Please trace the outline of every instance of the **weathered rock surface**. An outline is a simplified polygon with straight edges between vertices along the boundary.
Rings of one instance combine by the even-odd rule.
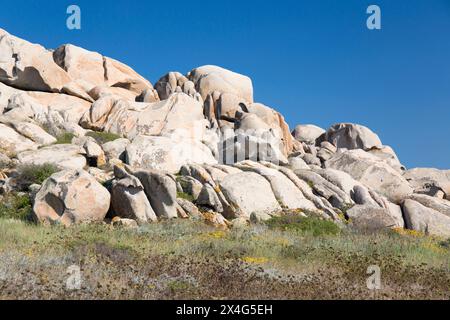
[[[56,138],[49,134],[39,126],[33,123],[29,122],[20,122],[13,125],[15,130],[23,136],[33,141],[41,146],[53,144],[53,143],[58,142]]]
[[[326,167],[335,169],[346,172],[356,180],[385,196],[391,201],[395,203],[400,202],[413,192],[409,184],[401,174],[391,167],[382,160],[362,150],[351,150],[336,154],[324,164]]]
[[[103,144],[101,147],[103,150],[105,154],[108,159],[116,159],[125,160],[126,158],[126,147],[131,143],[128,139],[124,138],[120,138]]]
[[[383,208],[368,206],[356,205],[349,210],[348,209],[346,213],[352,225],[360,229],[371,231],[376,231],[389,228],[398,227],[395,219],[390,214],[389,210]]]
[[[157,217],[144,191],[144,187],[138,178],[129,174],[127,174],[122,170],[115,168],[117,178],[112,184],[111,193],[111,207],[114,216],[136,220],[140,223],[155,221],[157,221]]]
[[[201,66],[184,75],[178,72],[168,72],[154,86],[131,68],[101,54],[68,44],[49,50],[13,36],[0,29],[0,192],[19,191],[20,165],[52,163],[62,171],[49,178],[42,186],[33,185],[31,195],[35,201],[35,214],[38,221],[67,224],[103,220],[108,209],[114,225],[133,226],[163,218],[197,218],[219,227],[244,226],[251,221],[260,223],[278,214],[291,210],[307,213],[313,211],[325,218],[339,221],[340,213],[346,213],[354,227],[372,230],[403,226],[435,235],[445,236],[449,235],[450,203],[450,171],[421,168],[406,171],[393,149],[382,144],[378,136],[367,127],[351,123],[337,123],[326,131],[314,125],[298,125],[291,133],[283,116],[273,108],[254,101],[252,80],[246,76],[212,65]],[[87,133],[91,130],[117,134],[122,138],[101,145]],[[64,139],[70,144],[54,144]],[[99,182],[108,186],[111,196],[108,192]]]
[[[406,225],[408,229],[415,230],[428,234],[446,237],[450,237],[450,217],[432,209],[428,208],[416,201],[410,199],[406,199],[403,204],[403,211]]]
[[[206,146],[197,140],[187,139],[182,139],[175,141],[167,137],[157,136],[138,136],[126,147],[126,162],[130,165],[137,168],[162,170],[172,173],[177,173],[183,165],[191,163],[208,164],[215,164],[217,161]]]
[[[249,217],[253,212],[258,213],[265,213],[270,214],[282,210],[273,193],[269,182],[261,176],[253,172],[244,172],[228,175],[220,184],[220,188],[227,200],[234,208],[233,217],[242,216]],[[248,191],[252,189],[252,193]]]
[[[9,34],[0,28],[0,81],[8,85],[26,90],[32,90],[48,92],[59,92],[65,84],[70,82],[71,80],[67,73],[56,64],[53,59],[52,52],[47,50],[41,46],[36,44],[32,44]]]
[[[67,144],[62,144],[58,145],[53,145],[41,148],[36,150],[20,152],[17,156],[19,163],[25,165],[42,165],[46,163],[50,163],[62,169],[83,169],[86,165],[85,150],[81,147],[77,145]]]
[[[140,171],[133,173],[140,181],[144,187],[145,192],[156,215],[161,218],[177,218],[177,189],[175,179],[170,175],[161,172],[148,170],[149,171]]]
[[[338,148],[354,149],[358,149],[369,150],[373,148],[382,148],[382,144],[378,136],[369,129],[361,125],[349,123],[340,123],[334,125],[328,129],[324,135],[318,140],[319,143],[323,141],[327,141],[331,143]]]
[[[83,117],[80,122],[83,127],[95,130],[105,131],[115,133],[127,138],[132,139],[139,135],[169,135],[175,133],[186,138],[201,137],[205,130],[207,122],[203,115],[202,104],[183,93],[177,93],[172,95],[164,101],[152,103],[145,103],[129,101],[122,99],[117,99],[112,96],[106,96],[99,99],[93,103],[90,109]]]
[[[288,209],[301,209],[309,211],[316,211],[317,209],[312,202],[305,198],[300,189],[287,177],[282,173],[275,169],[266,167],[260,164],[248,161],[236,164],[238,168],[244,171],[249,171],[257,173],[269,182],[276,199],[282,206]]]
[[[207,96],[215,91],[223,93],[230,93],[242,98],[251,104],[253,101],[253,88],[251,79],[245,76],[217,66],[208,65],[196,68],[189,72],[188,77],[195,85],[195,87],[201,95],[203,100],[205,100]]]
[[[74,223],[101,221],[104,219],[110,206],[110,195],[107,189],[105,188],[86,172],[82,170],[64,170],[53,175],[44,182],[41,189],[36,195],[33,210],[36,219],[43,223],[60,223],[66,225],[70,225]]]
[[[53,58],[57,65],[67,72],[68,76],[75,81],[82,88],[88,93],[94,87],[103,85],[122,88],[133,92],[137,95],[141,93],[144,89],[151,88],[152,90],[152,85],[145,79],[129,67],[115,60],[70,44],[58,47],[53,53]]]
[[[415,201],[419,203],[428,208],[432,209],[441,213],[449,217],[450,217],[450,201],[433,197],[427,195],[419,194],[413,194],[408,198]]]
[[[0,151],[8,155],[14,155],[20,152],[27,150],[33,150],[37,149],[38,145],[31,140],[23,136],[18,133],[12,128],[0,123]]]
[[[216,192],[212,186],[208,184],[204,184],[202,189],[197,199],[196,200],[196,204],[200,205],[201,206],[205,206],[212,209],[216,212],[221,213],[223,212],[223,207],[218,196]]]
[[[317,126],[308,124],[306,125],[297,125],[292,132],[293,137],[297,140],[308,144],[315,144],[317,139],[318,138],[323,134],[325,133],[325,130]]]
[[[415,168],[409,170],[405,172],[403,176],[410,184],[414,190],[415,193],[427,194],[432,196],[436,195],[440,191],[444,192],[443,197],[450,201],[450,170],[442,170],[431,168]]]

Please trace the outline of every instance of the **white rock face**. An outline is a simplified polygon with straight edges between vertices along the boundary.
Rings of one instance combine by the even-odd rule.
[[[33,208],[35,218],[40,222],[45,223],[60,223],[66,225],[70,225],[74,223],[102,221],[105,217],[110,205],[110,195],[107,189],[105,188],[86,172],[82,170],[66,170],[54,174],[44,182],[40,190],[35,197],[35,202]]]
[[[137,177],[128,175],[113,182],[111,193],[111,206],[114,216],[118,216],[121,218],[126,218],[133,219],[141,223],[157,221],[157,217],[146,196],[143,186]]]
[[[298,157],[291,157],[288,159],[289,163],[289,167],[294,171],[297,170],[301,170],[305,169],[306,170],[311,169],[301,157],[297,156]]]
[[[270,184],[275,197],[282,206],[288,209],[299,209],[311,211],[317,211],[317,209],[312,202],[306,199],[300,189],[287,177],[284,174],[273,168],[269,168],[254,162],[246,161],[235,166],[244,171],[249,171],[257,173],[265,178]]]
[[[229,175],[220,183],[220,188],[227,200],[235,209],[235,216],[242,216],[250,218],[250,216],[253,212],[258,213],[265,213],[270,214],[282,210],[273,193],[269,182],[261,176],[253,172],[243,172]],[[253,190],[250,193],[249,190]]]
[[[126,162],[133,167],[147,169],[153,169],[165,171],[172,173],[178,173],[180,169],[183,165],[191,163],[208,164],[213,164],[217,163],[210,150],[204,145],[196,140],[188,139],[182,139],[175,141],[167,137],[155,136],[138,136],[133,141],[126,149],[127,155]]]
[[[405,172],[403,176],[411,185],[415,193],[422,193],[426,194],[433,195],[439,190],[444,191],[444,197],[448,200],[450,200],[450,170],[442,170],[431,168],[415,168]]]
[[[428,208],[432,209],[441,213],[449,217],[450,217],[450,201],[443,199],[441,199],[422,194],[413,194],[408,198],[415,201],[419,203]]]
[[[14,124],[15,130],[25,137],[31,140],[40,145],[49,145],[54,143],[58,140],[56,138],[49,134],[39,126],[30,122],[21,122]]]
[[[335,169],[346,172],[356,180],[385,196],[394,203],[398,203],[414,192],[406,180],[402,175],[387,164],[382,160],[362,150],[350,150],[345,152],[335,154],[332,158],[325,163],[326,167]]]
[[[140,181],[144,187],[145,192],[155,213],[159,217],[168,219],[177,217],[177,209],[178,205],[176,197],[177,193],[177,189],[175,179],[171,176],[165,173],[152,170],[146,171],[139,171],[134,174]]]
[[[368,150],[372,148],[382,148],[382,144],[378,136],[369,129],[361,125],[349,123],[340,123],[334,125],[327,130],[323,137],[324,141],[328,141],[334,145],[338,148],[355,149],[359,149]]]
[[[14,155],[25,150],[33,150],[37,149],[38,145],[31,140],[24,137],[18,133],[13,129],[5,125],[0,123],[0,151],[9,155]]]
[[[17,157],[20,164],[27,165],[42,165],[48,163],[53,164],[59,168],[64,169],[83,169],[86,165],[86,159],[84,156],[85,152],[83,148],[77,145],[66,144],[54,145],[41,148],[37,150],[20,152]]]
[[[387,146],[383,146],[381,149],[375,148],[368,150],[368,153],[372,154],[383,160],[393,168],[399,172],[403,174],[405,170],[405,167],[401,164],[399,159],[394,151],[391,147]]]
[[[407,228],[410,229],[419,231],[428,234],[446,237],[450,237],[450,217],[432,209],[426,207],[418,202],[410,199],[406,199],[403,204],[403,211]]]
[[[203,114],[202,104],[183,93],[172,94],[168,99],[163,101],[154,103],[143,103],[126,101],[122,99],[118,100],[111,96],[101,98],[95,102],[87,113],[83,117],[80,122],[83,127],[90,129],[115,133],[127,138],[132,139],[138,135],[169,135],[175,133],[187,137],[191,137],[195,136],[201,138],[208,123]]]
[[[197,100],[201,99],[195,88],[195,84],[189,80],[185,76],[178,72],[169,72],[169,73],[160,78],[155,85],[155,89],[157,92],[161,100],[165,100],[169,98],[169,96],[177,92],[182,92],[188,95]]]
[[[245,76],[217,66],[208,65],[200,67],[194,69],[189,73],[188,78],[194,83],[197,90],[205,101],[207,96],[215,91],[222,93],[231,93],[251,103],[253,102],[253,88],[251,79]]]
[[[237,131],[237,134],[223,141],[219,146],[218,154],[219,156],[219,162],[230,165],[234,163],[246,160],[258,161],[259,160],[266,161],[282,165],[287,165],[289,162],[280,149],[280,139],[272,134],[270,131],[263,131],[262,133],[242,131]]]
[[[50,92],[59,92],[65,84],[70,82],[71,80],[67,73],[56,64],[53,60],[52,52],[47,50],[41,46],[36,44],[32,44],[9,34],[0,28],[0,81],[8,85],[27,90],[32,90]]]
[[[53,53],[54,59],[58,66],[65,70],[70,77],[75,81],[78,86],[88,92],[94,87],[103,85],[122,88],[126,89],[139,95],[143,90],[148,88],[152,89],[152,84],[129,67],[113,59],[103,56],[96,52],[89,51],[71,44],[67,44],[56,49]]]
[[[280,149],[286,158],[296,147],[296,142],[291,135],[289,127],[286,122],[283,116],[278,112],[272,108],[260,103],[254,103],[247,106],[248,111],[252,114],[256,115],[266,123],[274,134],[277,137],[281,140],[280,143],[282,146]]]
[[[117,159],[124,160],[126,156],[126,147],[131,143],[128,139],[124,138],[120,138],[106,143],[101,146],[105,154],[108,159]]]
[[[386,229],[390,228],[399,227],[396,217],[392,217],[391,213],[388,209],[377,207],[359,205],[355,205],[355,206],[348,210],[347,211],[347,215],[350,220],[352,225],[356,226],[357,228],[372,231],[376,231],[382,229]]]
[[[293,137],[297,140],[308,144],[315,144],[317,138],[318,138],[327,131],[317,126],[309,124],[305,124],[307,125],[297,125],[293,131],[292,132]]]

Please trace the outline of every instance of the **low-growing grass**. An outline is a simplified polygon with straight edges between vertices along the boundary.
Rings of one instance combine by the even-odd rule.
[[[89,136],[95,139],[97,143],[101,145],[108,142],[114,141],[120,138],[121,138],[121,136],[117,134],[108,132],[91,131],[87,133],[86,136]]]
[[[19,274],[26,263],[25,273],[30,272],[50,280],[31,290],[21,290],[20,281],[25,288],[30,280],[25,276],[11,275],[10,289],[12,293],[5,297],[102,298],[154,298],[215,299],[219,298],[252,299],[322,299],[345,298],[372,299],[374,293],[366,288],[367,268],[371,265],[379,265],[382,271],[383,290],[378,293],[377,298],[429,298],[448,299],[450,280],[449,265],[450,249],[446,240],[389,231],[376,234],[367,234],[345,228],[338,232],[318,218],[302,218],[285,217],[271,220],[265,225],[253,225],[247,228],[219,230],[200,222],[189,220],[173,220],[140,226],[136,229],[114,228],[106,224],[77,225],[67,228],[60,226],[45,227],[16,220],[0,219],[0,272],[9,257],[8,265],[16,263]],[[72,263],[82,266],[86,288],[69,294],[64,289],[64,279],[58,279]],[[296,227],[285,227],[290,222]]]
[[[303,233],[309,233],[314,236],[331,235],[336,235],[340,233],[340,229],[334,222],[327,220],[322,219],[318,217],[304,217],[300,215],[296,214],[290,214],[286,215],[280,216],[275,216],[270,219],[265,223],[272,229],[277,229],[287,231]]]

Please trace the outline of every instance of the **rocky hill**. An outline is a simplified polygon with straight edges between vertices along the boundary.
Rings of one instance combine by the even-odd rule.
[[[226,227],[260,222],[285,213],[317,216],[361,229],[378,230],[389,228],[405,228],[437,236],[450,237],[450,171],[424,168],[406,169],[391,148],[383,144],[375,133],[360,124],[338,123],[325,130],[313,125],[298,125],[291,133],[282,115],[273,108],[254,101],[252,81],[246,76],[212,65],[195,68],[185,75],[175,71],[164,75],[154,85],[125,64],[108,57],[70,44],[51,50],[18,38],[0,29],[0,194],[27,193],[32,199],[34,220],[41,223],[70,225],[75,223],[101,221],[130,226],[172,218],[195,218]]]

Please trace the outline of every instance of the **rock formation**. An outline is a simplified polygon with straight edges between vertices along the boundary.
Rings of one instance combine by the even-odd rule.
[[[406,170],[392,148],[383,144],[376,134],[364,126],[350,123],[338,123],[325,130],[313,125],[299,125],[291,132],[282,115],[274,109],[254,100],[252,80],[247,76],[216,66],[207,65],[195,68],[186,74],[170,72],[160,78],[154,86],[142,76],[121,62],[94,52],[68,44],[52,51],[20,39],[0,29],[0,192],[32,192],[34,215],[37,222],[70,224],[108,220],[115,225],[135,225],[173,218],[200,218],[224,227],[257,223],[288,212],[304,215],[315,214],[338,223],[375,231],[388,228],[407,228],[438,236],[450,237],[450,171],[420,168]],[[33,187],[34,193],[14,181],[20,166],[39,166],[51,163],[58,170],[40,185]],[[98,135],[109,136],[107,142],[96,139]]]

